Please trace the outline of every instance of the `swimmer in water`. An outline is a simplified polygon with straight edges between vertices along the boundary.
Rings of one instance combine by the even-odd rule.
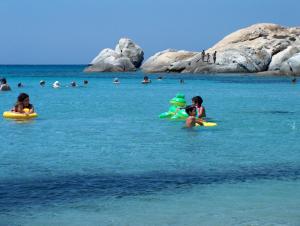
[[[30,104],[30,102],[29,95],[25,93],[21,93],[18,97],[17,101],[14,107],[13,107],[11,111],[25,114],[29,114],[34,113],[34,108],[32,104]],[[24,109],[29,109],[29,111],[24,111]]]
[[[187,106],[185,110],[188,115],[189,115],[187,119],[186,120],[186,127],[189,128],[196,126],[196,122],[197,123],[201,125],[203,125],[203,123],[202,119],[199,118],[195,115],[197,114],[196,111],[196,107],[192,105],[193,106]]]

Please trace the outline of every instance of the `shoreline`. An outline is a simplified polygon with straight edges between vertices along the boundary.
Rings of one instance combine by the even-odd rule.
[[[116,73],[119,74],[130,74],[141,73],[145,75],[160,75],[169,76],[167,75],[174,76],[182,76],[184,77],[186,75],[198,77],[199,76],[225,76],[229,75],[244,76],[264,76],[287,77],[300,77],[300,74],[291,74],[285,73],[278,71],[273,71],[251,72],[198,72],[178,72],[174,71],[166,72],[167,71],[159,72],[146,72],[144,71],[140,68],[137,69],[133,71],[108,71],[104,72],[94,71],[82,71],[82,73],[86,75],[101,74],[105,73],[110,74]],[[0,64],[0,70],[1,68],[10,67],[45,67],[80,67],[84,68],[89,64],[9,64],[11,65]],[[2,72],[2,73],[4,77],[5,72]],[[8,76],[10,74],[6,74],[5,76]]]
[[[108,71],[104,73],[130,73],[141,72],[144,74],[174,74],[178,75],[182,74],[182,75],[186,74],[203,75],[203,74],[207,75],[211,74],[215,75],[228,74],[234,74],[245,75],[243,74],[250,75],[264,75],[283,76],[281,77],[288,76],[292,76],[299,77],[300,75],[295,73],[293,74],[284,73],[279,71],[272,71],[252,72],[248,72],[250,73],[244,72],[199,72],[195,73],[183,72],[174,72],[176,71],[168,72],[145,72],[141,69],[140,68],[134,71]],[[58,66],[63,67],[74,66],[77,67],[86,67],[90,65],[88,64],[0,64],[0,67],[52,67]],[[83,73],[88,74],[102,73],[104,72],[94,71],[83,71]]]

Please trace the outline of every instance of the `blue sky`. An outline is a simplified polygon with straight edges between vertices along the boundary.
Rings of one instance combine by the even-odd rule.
[[[201,0],[110,0],[0,0],[0,64],[86,64],[104,48],[114,48],[120,37],[128,37],[132,39],[143,48],[146,58],[159,51],[169,48],[197,51],[208,48],[228,34],[238,29],[260,22],[269,22],[276,23],[286,26],[300,26],[300,19],[299,15],[300,1],[296,0],[209,0],[205,1]]]

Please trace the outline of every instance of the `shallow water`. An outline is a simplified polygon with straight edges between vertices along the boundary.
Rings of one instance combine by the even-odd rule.
[[[149,75],[153,82],[148,85],[139,84],[143,76],[141,72],[119,74],[115,73],[82,74],[83,66],[0,66],[0,74],[5,75],[14,91],[0,94],[0,112],[10,109],[20,92],[27,92],[39,115],[37,119],[27,123],[23,123],[2,119],[0,123],[0,225],[299,225],[300,219],[300,147],[299,142],[300,120],[300,86],[291,84],[290,79],[281,77],[262,77],[242,75],[165,75],[162,81],[155,80],[160,75]],[[194,95],[202,95],[209,119],[218,123],[218,127],[187,129],[183,128],[183,122],[174,122],[159,119],[157,115],[168,110],[169,100],[179,92],[185,93],[188,103]],[[81,85],[84,78],[89,81],[89,86],[76,88],[66,87],[73,80]],[[54,89],[50,86],[57,79],[64,85],[61,89]],[[112,84],[113,77],[120,77],[121,85]],[[38,83],[42,79],[48,83],[42,89]],[[18,82],[23,82],[24,88],[16,88]],[[178,84],[181,77],[185,80],[185,84]]]

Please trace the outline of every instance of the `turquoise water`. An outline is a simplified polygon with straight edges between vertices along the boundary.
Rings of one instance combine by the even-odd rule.
[[[86,74],[82,73],[83,66],[0,66],[0,74],[5,76],[12,87],[12,92],[0,93],[0,112],[11,108],[20,92],[28,93],[40,117],[26,124],[4,119],[0,119],[0,225],[246,225],[300,225],[300,144],[299,140],[300,124],[300,86],[291,84],[290,78],[238,75],[176,75],[166,74],[161,82],[155,79],[160,75],[149,75],[153,82],[148,85],[139,84],[144,75],[140,72],[120,74],[114,73]],[[158,119],[158,115],[168,110],[169,100],[179,92],[185,93],[188,103],[194,95],[201,95],[210,121],[218,122],[218,127],[187,129],[183,127],[184,123]],[[65,87],[73,80],[80,84],[86,79],[90,82],[87,87],[52,89],[51,84],[58,79]],[[120,77],[121,85],[112,84],[113,77]],[[38,87],[41,79],[47,81],[46,88]],[[24,88],[17,88],[17,82],[23,82]],[[181,78],[185,79],[185,84],[178,84]]]

